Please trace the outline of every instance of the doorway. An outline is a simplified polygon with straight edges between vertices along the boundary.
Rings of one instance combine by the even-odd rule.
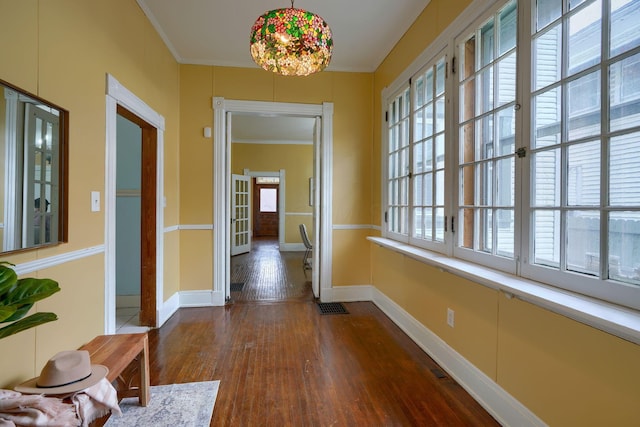
[[[314,168],[311,200],[313,201],[314,243],[313,264],[312,279],[313,295],[321,301],[331,297],[330,293],[331,283],[332,225],[331,215],[332,209],[332,123],[333,103],[313,104],[299,104],[271,102],[226,100],[222,98],[213,98],[214,116],[214,229],[219,224],[218,232],[214,232],[214,254],[224,254],[224,256],[215,256],[213,260],[213,305],[224,305],[230,296],[231,199],[230,183],[231,175],[231,133],[233,113],[249,114],[273,117],[278,116],[314,118],[316,123],[314,135]]]
[[[257,237],[277,239],[279,235],[279,214],[278,210],[279,188],[279,184],[267,184],[261,183],[259,178],[254,178],[253,195],[253,235]]]
[[[155,203],[156,183],[157,129],[119,104],[117,108],[118,119],[117,134],[116,197],[116,293],[125,304],[117,304],[116,309],[123,305],[136,310],[134,322],[127,326],[134,327],[138,326],[149,327],[156,325],[156,307],[155,294],[156,272],[156,247],[155,234],[156,222]],[[132,332],[129,328],[125,332]]]
[[[141,224],[140,250],[141,314],[140,323],[153,327],[160,327],[169,316],[163,314],[162,308],[163,294],[163,278],[162,269],[156,268],[163,263],[164,254],[163,177],[164,118],[152,109],[108,73],[106,92],[106,155],[104,204],[105,220],[105,305],[104,309],[105,323],[105,334],[116,334],[116,220],[117,128],[118,114],[139,126],[141,131],[141,157],[140,210]]]

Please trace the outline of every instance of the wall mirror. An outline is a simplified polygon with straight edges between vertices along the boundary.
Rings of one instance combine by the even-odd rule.
[[[0,163],[3,167],[0,174],[0,253],[22,251],[38,247],[58,244],[67,241],[67,215],[68,111],[36,96],[28,93],[0,79],[0,89],[2,96],[0,103]]]

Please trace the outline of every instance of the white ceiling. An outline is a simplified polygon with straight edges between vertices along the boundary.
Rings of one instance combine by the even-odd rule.
[[[291,0],[136,0],[179,64],[192,64],[258,68],[251,58],[249,47],[250,28],[258,17],[267,10],[291,7]],[[293,7],[308,10],[321,16],[329,25],[332,31],[334,43],[333,56],[326,71],[373,72],[380,64],[430,0],[326,0],[322,1],[296,0]],[[253,141],[294,143],[299,142],[311,143],[313,134],[313,119],[301,119],[278,117],[234,116],[232,124],[232,137],[234,141],[245,142]]]
[[[258,17],[267,10],[291,7],[291,0],[136,0],[179,63],[241,67],[257,67],[251,58],[249,47],[250,28]],[[429,2],[429,0],[326,0],[321,1],[299,0],[294,3],[294,7],[308,10],[321,16],[329,25],[333,32],[334,48],[331,62],[326,71],[373,72]]]
[[[235,143],[255,143],[278,144],[311,144],[313,141],[313,131],[315,118],[288,117],[284,116],[276,117],[267,117],[255,115],[238,114],[234,114],[232,118],[232,141]]]

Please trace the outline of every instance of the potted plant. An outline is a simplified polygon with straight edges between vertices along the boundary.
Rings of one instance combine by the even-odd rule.
[[[40,312],[24,317],[32,307],[34,303],[50,296],[60,290],[58,283],[51,279],[26,278],[18,279],[16,272],[11,268],[12,264],[5,261],[0,261],[0,325],[7,323],[9,324],[0,328],[0,339],[48,322],[57,320],[57,314],[46,312]]]

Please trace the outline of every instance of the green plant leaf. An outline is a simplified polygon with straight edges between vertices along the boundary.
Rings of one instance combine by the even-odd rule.
[[[14,315],[16,311],[16,307],[14,306],[0,306],[0,323],[8,321],[10,321],[6,319],[9,319]]]
[[[60,290],[57,282],[51,279],[24,278],[18,280],[17,286],[6,296],[6,304],[11,305],[15,305],[19,307],[26,304],[31,304],[42,299],[50,296]]]
[[[11,265],[5,262],[0,262],[0,297],[4,294],[10,292],[17,282],[17,273],[11,268],[6,265]],[[2,299],[0,298],[0,306],[2,304]]]
[[[2,323],[11,322],[18,320],[25,316],[33,306],[33,303],[28,303],[30,304],[26,304],[19,306],[8,306],[14,308],[14,313],[8,318],[2,321]]]
[[[0,339],[34,327],[46,323],[57,320],[57,317],[54,313],[43,312],[39,313],[36,313],[2,328],[0,328]]]

